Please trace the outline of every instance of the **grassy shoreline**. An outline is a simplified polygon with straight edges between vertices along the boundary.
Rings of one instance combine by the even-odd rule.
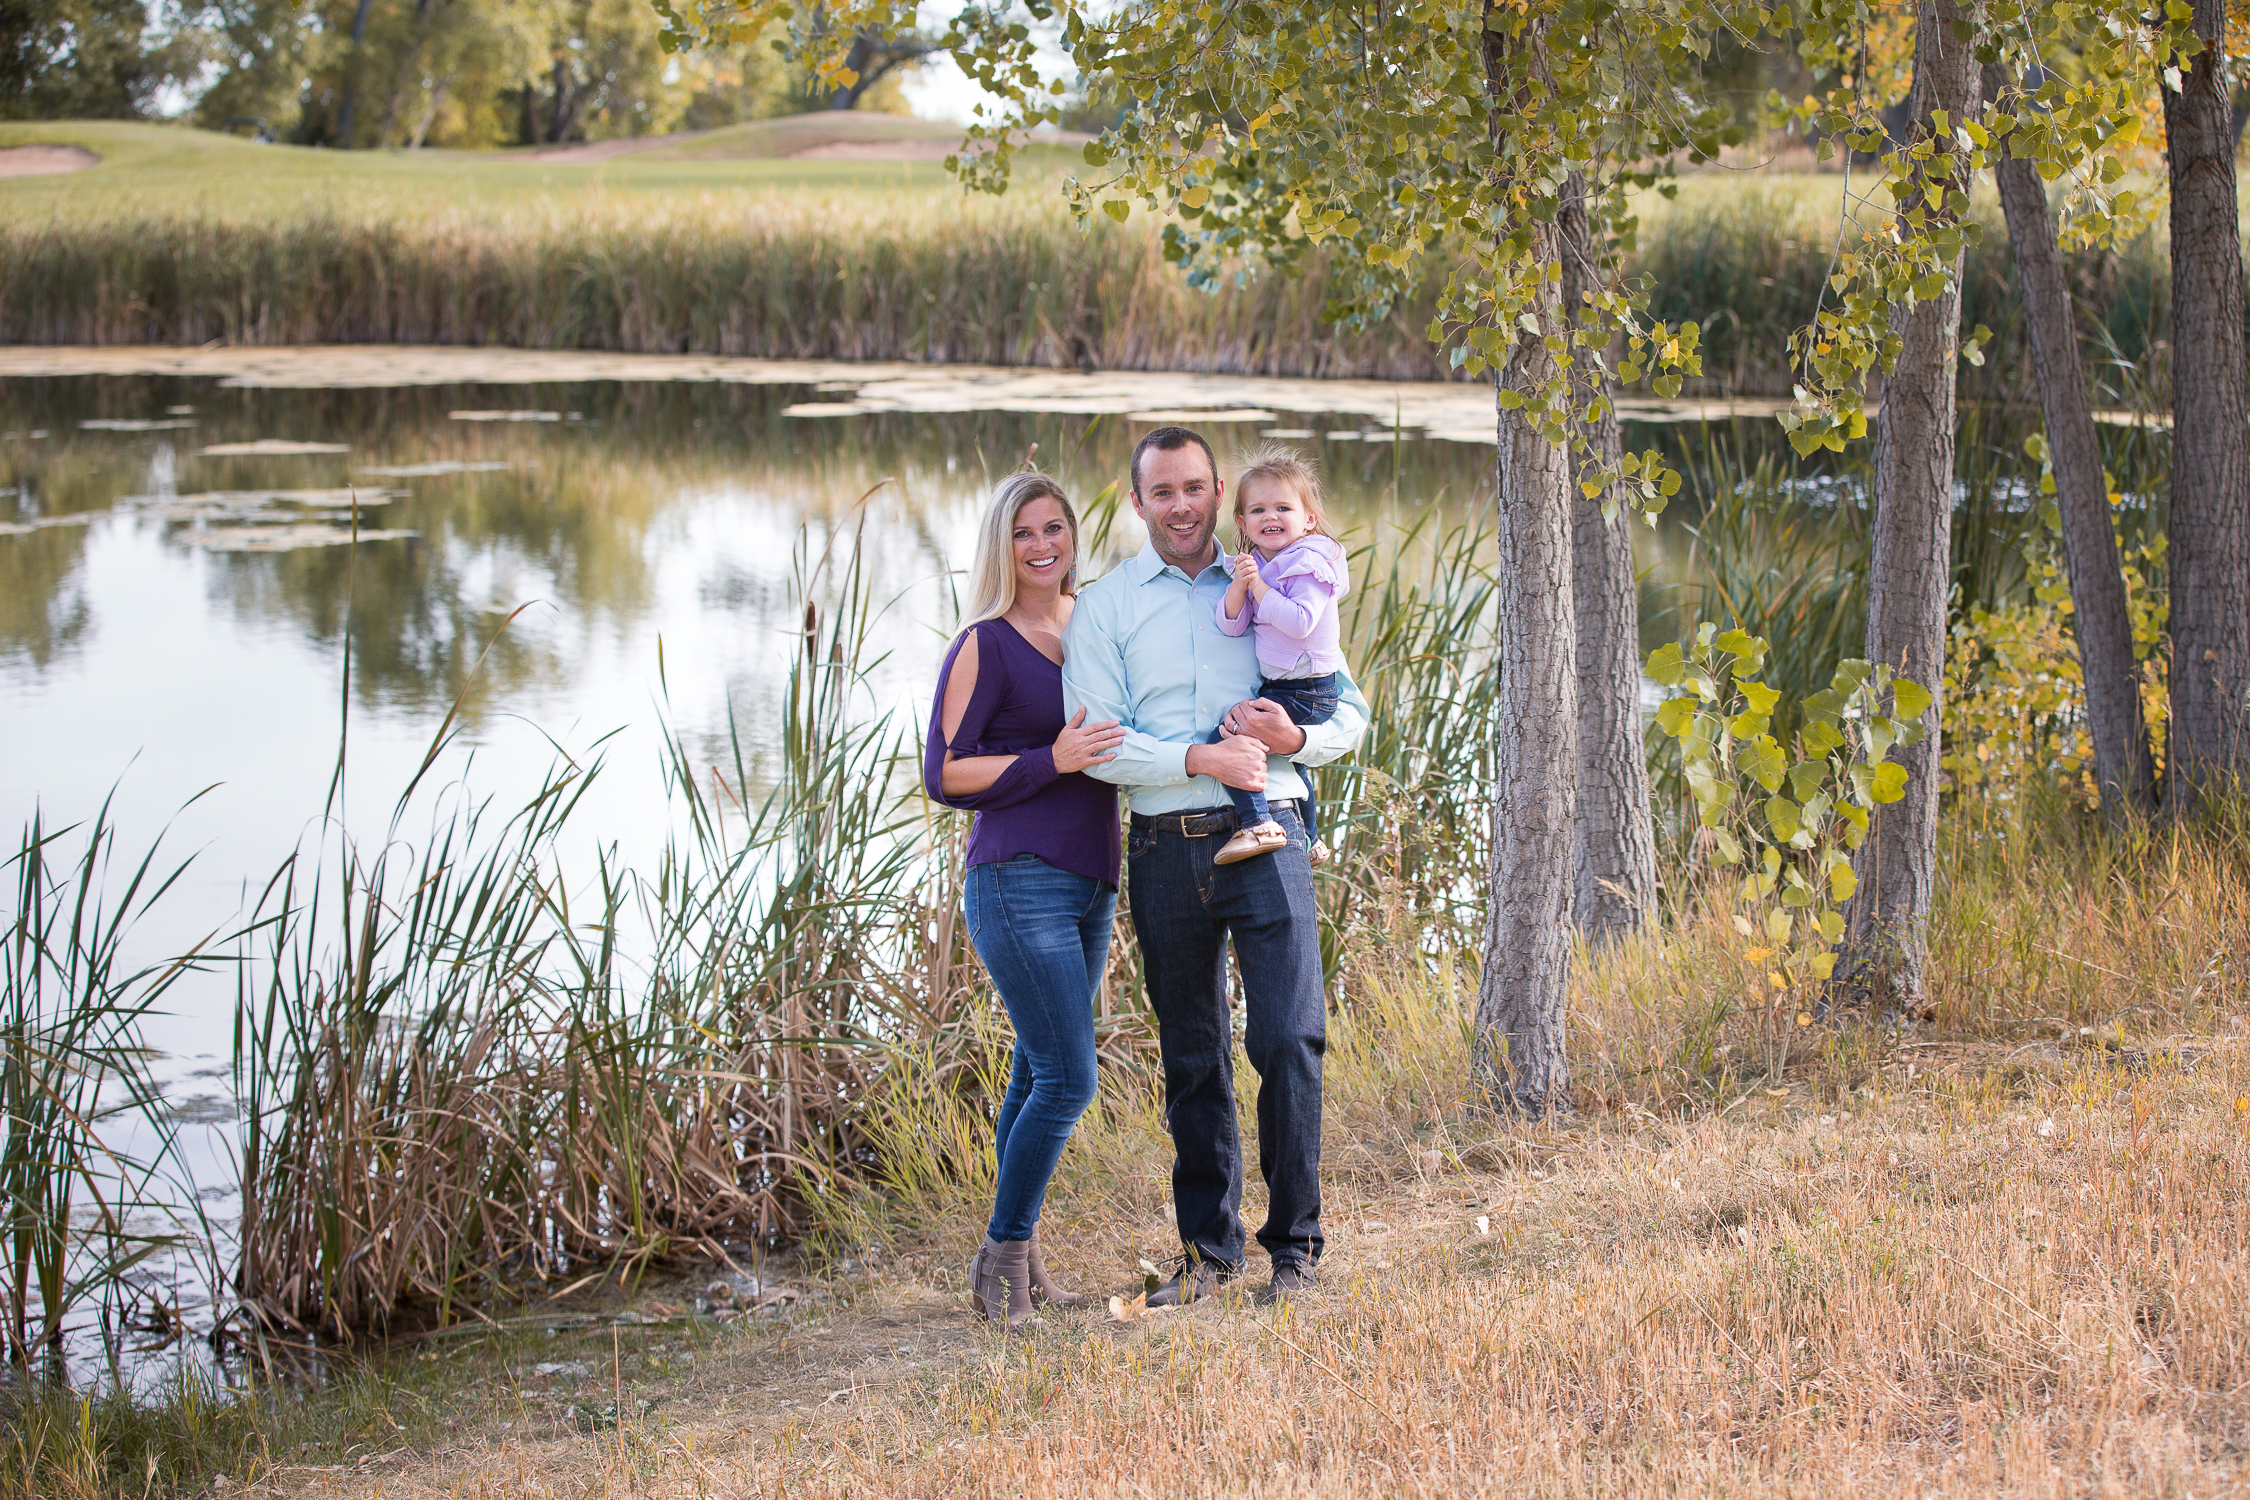
[[[2242,832],[2210,829],[2131,852],[2011,850],[1964,842],[1948,851],[1933,954],[1937,1014],[1904,1037],[1849,1023],[1819,1030],[1784,1076],[1698,1084],[1664,1059],[1718,1041],[1683,1023],[1744,979],[1722,898],[1583,964],[1572,1002],[1573,1047],[1588,1083],[1576,1119],[1527,1130],[1464,1112],[1462,997],[1446,977],[1371,943],[1330,1026],[1324,1289],[1284,1314],[1223,1304],[1117,1323],[1102,1308],[1170,1238],[1162,1105],[1145,1070],[1116,1067],[1066,1155],[1044,1219],[1050,1257],[1096,1303],[1008,1339],[968,1322],[959,1279],[990,1171],[932,1171],[862,1205],[851,1273],[799,1319],[521,1333],[504,1329],[379,1352],[317,1389],[271,1387],[248,1405],[13,1424],[47,1461],[35,1475],[1,1454],[0,1492],[56,1500],[205,1492],[215,1474],[263,1494],[646,1496],[1249,1493],[1448,1495],[1499,1493],[2046,1495],[2101,1478],[2105,1494],[2221,1493],[2243,1484],[2250,1346],[2235,1314],[2250,1291],[2250,1068],[2241,985],[2223,959],[2249,913]],[[899,1123],[928,1125],[953,1107],[940,1091],[888,1101]]]
[[[571,167],[500,152],[336,155],[149,126],[0,126],[0,146],[38,138],[108,150],[103,166],[69,176],[0,183],[0,343],[426,343],[1388,379],[1449,378],[1427,336],[1443,266],[1376,326],[1356,333],[1322,322],[1331,260],[1294,279],[1258,274],[1205,293],[1182,284],[1146,215],[1078,230],[1045,185],[1065,154],[1050,151],[1004,200],[962,197],[934,164],[642,157]],[[1653,315],[1705,325],[1706,385],[1748,394],[1787,394],[1786,336],[1810,320],[1836,237],[1840,184],[1835,176],[1693,176],[1672,204],[1650,196],[1632,270],[1654,281]],[[2163,348],[2169,281],[2160,249],[2147,238],[2119,253],[2076,255],[2070,269],[2098,359],[2142,363]],[[1963,323],[1996,330],[1984,369],[1963,371],[1971,396],[2024,388],[2028,378],[2004,230],[1987,204],[1983,240],[1969,254]]]

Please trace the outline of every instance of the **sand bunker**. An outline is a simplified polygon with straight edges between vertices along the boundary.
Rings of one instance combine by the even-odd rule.
[[[908,140],[884,141],[842,141],[819,144],[791,152],[788,159],[807,161],[850,161],[896,163],[940,163],[960,149],[960,141]]]
[[[82,170],[98,165],[101,159],[96,153],[78,146],[34,144],[0,148],[0,179],[60,175]]]
[[[1004,411],[1214,422],[1270,420],[1274,413],[1328,414],[1364,421],[1386,438],[1392,429],[1429,438],[1489,445],[1496,441],[1494,390],[1483,383],[1320,380],[1165,372],[1082,372],[1023,367],[769,360],[716,356],[454,347],[354,345],[226,348],[0,346],[0,378],[75,375],[148,375],[214,379],[237,388],[352,389],[478,384],[499,386],[594,381],[789,385],[826,389],[840,398],[788,408],[806,418],[844,418],[880,413],[941,414]],[[1768,417],[1791,406],[1786,398],[1657,399],[1624,395],[1616,404],[1627,421],[1679,423]],[[265,442],[200,449],[209,456],[346,451],[343,445]]]

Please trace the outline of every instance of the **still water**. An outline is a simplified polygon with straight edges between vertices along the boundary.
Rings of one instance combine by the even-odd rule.
[[[1318,455],[1346,533],[1377,543],[1416,523],[1470,521],[1490,512],[1489,394],[1294,382],[1108,377],[1104,387],[1010,374],[953,384],[931,372],[869,385],[828,366],[729,379],[546,378],[495,384],[493,355],[426,352],[410,368],[357,355],[350,385],[324,389],[303,359],[257,373],[130,373],[136,357],[96,351],[103,374],[21,374],[34,351],[12,349],[0,378],[0,821],[83,822],[107,802],[128,859],[159,835],[188,874],[137,929],[133,956],[152,961],[228,930],[279,863],[315,838],[344,746],[343,821],[366,844],[450,718],[459,731],[433,778],[508,809],[562,756],[607,763],[573,829],[634,865],[657,852],[674,817],[659,768],[668,731],[700,762],[725,762],[738,738],[755,776],[778,757],[776,713],[807,601],[828,597],[837,555],[857,547],[881,611],[868,709],[924,714],[989,482],[1031,457],[1086,501],[1120,480],[1134,438],[1165,419],[1196,422],[1229,453],[1271,435]],[[216,974],[187,987],[148,1028],[197,1179],[227,1203],[232,983]],[[1092,571],[1141,544],[1128,508],[1093,546]],[[1683,538],[1670,527],[1637,534],[1660,580]]]
[[[222,923],[314,824],[348,733],[347,820],[363,834],[376,830],[456,700],[464,733],[440,771],[504,805],[562,754],[602,753],[609,765],[580,824],[631,856],[658,843],[667,817],[658,765],[665,723],[716,759],[733,720],[756,769],[776,752],[769,729],[801,618],[800,573],[827,548],[859,545],[883,613],[873,689],[881,702],[918,709],[947,635],[982,493],[1030,453],[1088,498],[1119,477],[1141,423],[1119,415],[992,412],[784,415],[791,408],[840,404],[812,386],[604,383],[307,390],[227,387],[211,379],[110,376],[7,379],[0,400],[0,817],[21,828],[38,808],[50,824],[87,818],[110,796],[128,848],[170,826],[167,845],[197,860],[144,941],[186,943]],[[1277,430],[1320,452],[1342,516],[1364,534],[1434,507],[1461,515],[1489,499],[1491,448],[1379,429],[1365,417],[1294,411],[1212,424],[1223,451]],[[210,1012],[159,1023],[155,1045],[181,1054],[223,1053]],[[1113,555],[1139,544],[1129,510],[1110,536]],[[363,541],[346,547],[355,496]]]

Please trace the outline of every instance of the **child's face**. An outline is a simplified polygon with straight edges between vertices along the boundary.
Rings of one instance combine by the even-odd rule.
[[[1301,499],[1288,485],[1261,479],[1243,492],[1240,525],[1255,547],[1269,558],[1307,534],[1313,524],[1310,512]]]

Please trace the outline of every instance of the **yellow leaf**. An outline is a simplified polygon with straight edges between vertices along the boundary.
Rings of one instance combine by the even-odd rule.
[[[1761,946],[1751,948],[1745,952],[1744,957],[1747,961],[1755,963],[1763,961],[1772,955],[1773,949]]]

